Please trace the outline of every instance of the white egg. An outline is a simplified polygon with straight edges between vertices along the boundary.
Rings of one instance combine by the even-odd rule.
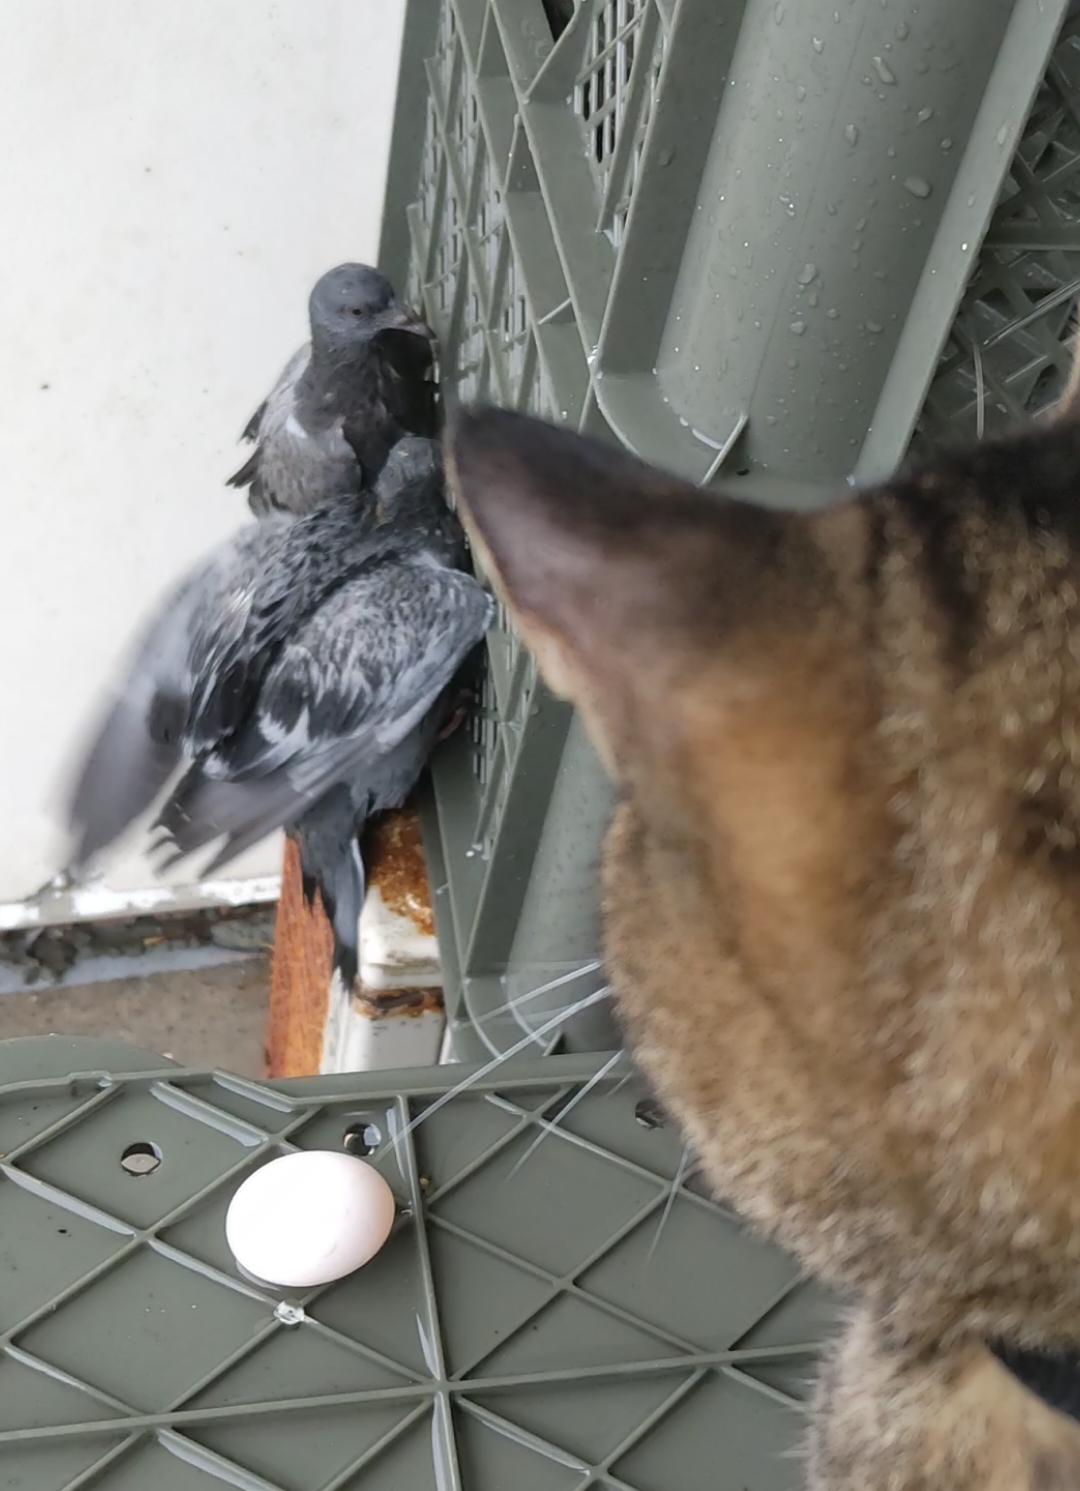
[[[334,1281],[356,1270],[373,1258],[389,1237],[395,1214],[395,1201],[386,1180],[372,1166],[349,1154],[327,1151],[307,1151],[285,1155],[261,1167],[239,1187],[228,1208],[225,1225],[227,1242],[238,1264],[249,1274],[270,1285],[303,1288]]]

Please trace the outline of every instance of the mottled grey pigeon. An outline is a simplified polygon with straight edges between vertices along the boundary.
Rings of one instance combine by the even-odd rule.
[[[350,983],[357,971],[357,922],[365,889],[357,834],[367,816],[402,802],[417,781],[447,716],[456,675],[489,626],[494,604],[479,582],[463,571],[464,541],[458,520],[446,505],[438,445],[410,437],[395,446],[371,494],[345,494],[302,519],[275,516],[245,529],[175,591],[137,651],[124,688],[89,753],[72,802],[76,850],[70,873],[75,875],[150,805],[182,762],[188,768],[166,802],[157,823],[175,860],[221,840],[206,875],[281,826],[297,839],[308,898],[318,889],[334,927],[336,965]]]
[[[309,300],[311,340],[289,360],[275,387],[244,429],[243,438],[256,445],[253,454],[227,484],[249,489],[249,506],[258,517],[277,510],[306,515],[330,494],[372,485],[397,440],[409,434],[432,438],[439,434],[440,418],[434,358],[434,334],[415,312],[400,304],[387,277],[368,265],[344,264],[329,271],[316,283]]]

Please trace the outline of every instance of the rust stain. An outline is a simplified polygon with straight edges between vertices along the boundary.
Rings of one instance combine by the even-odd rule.
[[[442,1013],[444,1008],[443,993],[439,988],[388,990],[374,991],[360,986],[354,993],[352,1002],[354,1011],[366,1018],[377,1019],[394,1016],[418,1017],[430,1013]]]
[[[387,813],[371,827],[365,836],[364,847],[369,883],[377,886],[388,909],[411,921],[420,935],[433,936],[435,929],[421,836],[419,816],[413,807],[407,806],[399,811]]]

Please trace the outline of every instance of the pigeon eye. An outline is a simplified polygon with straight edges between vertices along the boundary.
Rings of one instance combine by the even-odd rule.
[[[349,311],[353,316],[360,317],[364,316],[366,313],[364,309],[359,307],[350,307]]]

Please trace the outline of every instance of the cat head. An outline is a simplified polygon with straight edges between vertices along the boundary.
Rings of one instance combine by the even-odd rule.
[[[636,1055],[699,1152],[716,1187],[831,1281],[979,1320],[1057,1322],[1071,1309],[1080,1339],[1080,1286],[1068,1255],[1048,1239],[1072,1235],[1074,1133],[1053,1096],[1080,1066],[1073,991],[1080,991],[1080,437],[1075,375],[1058,413],[1005,440],[939,455],[923,468],[816,512],[774,511],[689,486],[614,448],[519,414],[491,409],[461,414],[448,439],[448,473],[475,550],[551,689],[575,703],[622,799],[604,856],[605,952]],[[1028,1238],[1027,1263],[1013,1255],[1018,1237]]]
[[[797,853],[789,840],[815,812],[815,780],[844,774],[851,743],[865,717],[865,658],[860,647],[857,581],[867,561],[868,532],[857,503],[816,515],[776,512],[702,492],[616,449],[522,415],[492,409],[460,416],[450,442],[451,478],[476,551],[552,691],[577,705],[607,770],[644,820],[659,834],[706,841],[713,830],[726,841],[743,807],[755,821],[746,827],[772,859]]]

